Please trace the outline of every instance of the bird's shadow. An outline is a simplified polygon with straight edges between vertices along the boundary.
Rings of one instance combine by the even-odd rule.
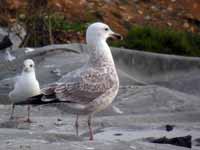
[[[50,133],[43,135],[44,139],[50,143],[62,142],[71,141],[84,141],[84,138],[83,137],[70,134],[65,134],[53,133]]]
[[[20,118],[21,119],[17,118],[12,118],[14,119],[9,119],[2,122],[0,122],[0,128],[6,128],[21,129],[30,129],[31,125],[30,123],[26,122],[22,119]]]

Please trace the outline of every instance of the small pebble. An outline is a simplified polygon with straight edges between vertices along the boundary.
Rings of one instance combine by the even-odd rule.
[[[62,119],[58,118],[57,117],[57,121],[62,121]]]
[[[124,134],[120,133],[115,133],[114,136],[122,136]]]
[[[166,125],[165,128],[166,126],[166,131],[170,132],[171,131],[173,130],[174,126],[175,125]]]

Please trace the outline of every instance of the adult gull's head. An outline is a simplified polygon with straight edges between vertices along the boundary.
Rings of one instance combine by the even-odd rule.
[[[24,66],[23,71],[26,72],[33,72],[34,70],[35,64],[33,60],[31,59],[26,59],[24,62]]]

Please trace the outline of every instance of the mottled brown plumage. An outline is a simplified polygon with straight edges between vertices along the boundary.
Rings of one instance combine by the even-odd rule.
[[[53,103],[57,103],[61,102],[65,110],[69,112],[77,115],[76,124],[75,122],[77,136],[78,134],[78,115],[89,115],[88,120],[88,124],[90,136],[90,140],[94,139],[91,126],[91,120],[93,114],[104,109],[111,104],[117,94],[119,87],[119,81],[115,66],[111,52],[109,47],[106,42],[107,37],[114,37],[121,38],[118,34],[114,33],[108,26],[102,23],[94,23],[88,27],[86,35],[87,44],[88,48],[89,59],[87,64],[80,68],[67,74],[56,83],[51,84],[42,90],[44,95],[41,101],[37,102],[30,100],[30,103],[39,104]]]

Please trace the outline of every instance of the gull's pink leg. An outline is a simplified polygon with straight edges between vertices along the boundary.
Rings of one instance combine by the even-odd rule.
[[[30,119],[30,105],[28,105],[27,109],[28,113],[28,117],[25,121],[25,122],[32,123],[32,121]]]
[[[94,139],[93,135],[93,131],[91,125],[92,127],[91,120],[92,122],[92,117],[93,116],[89,115],[88,120],[89,133],[90,139],[88,140],[93,140]]]
[[[11,110],[10,120],[11,120],[15,119],[13,117],[15,106],[15,104],[12,104],[12,112]]]
[[[76,118],[75,124],[76,132],[76,136],[79,136],[79,125],[78,118],[79,120],[79,115],[77,113]]]

